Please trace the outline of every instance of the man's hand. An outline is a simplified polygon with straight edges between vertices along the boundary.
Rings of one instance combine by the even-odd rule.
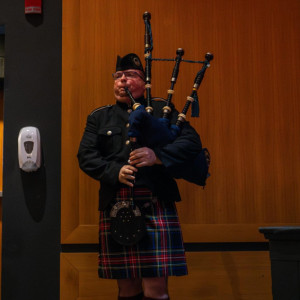
[[[134,173],[138,171],[138,169],[133,166],[129,165],[125,165],[120,169],[119,174],[119,181],[124,184],[129,185],[127,186],[133,187],[133,183],[135,179]]]
[[[141,147],[143,148],[139,148],[131,152],[129,158],[129,162],[131,166],[142,167],[147,166],[151,166],[155,164],[161,164],[161,162],[156,156],[153,150],[147,147]]]

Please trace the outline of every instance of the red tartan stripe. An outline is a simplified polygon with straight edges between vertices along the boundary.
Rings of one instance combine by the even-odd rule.
[[[177,231],[179,225],[178,220],[176,215],[165,216],[163,221],[161,219],[145,214],[146,220],[147,230],[150,234],[150,232],[154,232],[158,231],[162,232]],[[110,229],[110,218],[105,216],[105,215],[101,210],[100,213],[100,217],[102,221],[99,225],[100,234],[106,234]]]
[[[136,267],[134,266],[137,262],[140,263],[144,263],[153,262],[153,259],[155,259],[155,262],[160,261],[164,262],[169,261],[175,262],[176,261],[182,261],[185,257],[182,252],[182,251],[183,250],[179,251],[178,255],[174,255],[174,251],[173,250],[172,254],[165,255],[162,257],[156,254],[157,255],[147,255],[147,256],[142,252],[138,254],[142,257],[137,258],[136,256],[132,256],[126,257],[124,259],[123,253],[118,254],[119,257],[112,257],[112,255],[107,255],[107,259],[103,256],[102,259],[98,259],[104,264],[114,265],[119,265],[123,266],[126,262],[130,262],[132,263],[132,267]]]
[[[145,188],[141,188],[135,187],[133,189],[125,187],[126,188],[121,188],[117,191],[116,196],[116,201],[127,200],[133,196],[136,199],[140,198],[143,199],[147,199],[147,197],[150,201],[152,198],[152,193],[149,189]],[[132,194],[133,192],[133,195]]]

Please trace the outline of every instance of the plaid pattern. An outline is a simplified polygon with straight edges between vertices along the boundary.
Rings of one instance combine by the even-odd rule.
[[[153,204],[143,209],[146,218],[147,234],[137,245],[129,246],[123,246],[114,241],[111,237],[110,230],[110,223],[109,210],[105,211],[100,211],[99,242],[99,266],[98,271],[99,277],[113,279],[152,277],[178,276],[187,274],[187,268],[181,230],[177,214],[176,207],[174,203],[165,204],[155,200],[151,193],[148,189],[140,188],[134,188],[134,197],[136,201],[152,201]],[[131,196],[130,188],[123,188],[118,191],[115,201],[126,200]]]

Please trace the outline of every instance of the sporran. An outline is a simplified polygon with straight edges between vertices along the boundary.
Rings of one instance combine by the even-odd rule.
[[[146,228],[145,219],[139,207],[131,200],[121,200],[116,203],[112,208],[110,212],[111,224],[110,230],[113,238],[116,242],[122,245],[129,246],[136,244],[145,236],[146,232]]]

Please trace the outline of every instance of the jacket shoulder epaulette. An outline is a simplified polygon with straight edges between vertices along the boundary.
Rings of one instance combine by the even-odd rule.
[[[99,111],[103,110],[103,109],[112,107],[114,105],[107,105],[97,108],[90,113],[90,116]]]

